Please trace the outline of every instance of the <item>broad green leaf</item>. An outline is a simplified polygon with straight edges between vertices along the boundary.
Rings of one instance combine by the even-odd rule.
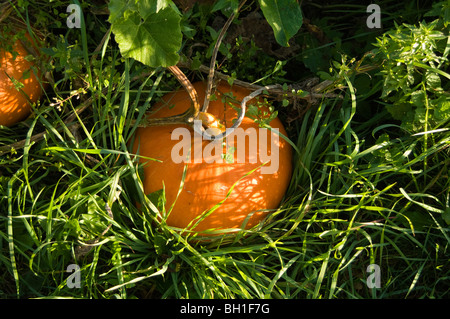
[[[296,34],[302,25],[303,21],[302,12],[299,3],[295,0],[258,0],[263,13],[266,19],[272,28],[273,29],[276,41],[281,45],[286,47],[289,46],[288,40]]]
[[[169,0],[154,0],[146,1],[138,0],[136,2],[138,6],[141,13],[157,13],[161,10],[167,8],[170,4]]]
[[[136,11],[137,7],[136,0],[111,0],[108,5],[109,12],[110,12],[108,21],[112,24],[113,24],[116,19],[123,16],[126,11]]]
[[[157,67],[161,66],[166,67],[174,65],[178,62],[179,58],[178,52],[181,46],[182,38],[180,23],[181,18],[177,12],[170,6],[165,6],[165,1],[156,1],[146,0],[137,2],[132,0],[126,1],[115,0],[110,2],[110,10],[113,9],[110,13],[110,20],[115,38],[123,57],[131,57],[151,67]]]
[[[108,21],[111,23],[114,23],[115,19],[119,17],[123,16],[125,11],[137,11],[144,14],[147,13],[158,13],[162,9],[167,8],[170,4],[169,0],[110,0],[108,4],[108,8],[110,12]]]

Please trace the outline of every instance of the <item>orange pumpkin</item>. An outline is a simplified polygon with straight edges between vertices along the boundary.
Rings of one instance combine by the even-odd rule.
[[[17,56],[14,58],[11,52],[3,51],[0,50],[0,125],[10,126],[26,118],[31,113],[31,104],[36,102],[42,94],[42,89],[38,79],[35,75],[32,69],[33,63],[27,60],[25,56],[30,55],[19,40],[14,44],[13,51],[17,52]]]
[[[147,195],[164,188],[166,201],[165,208],[168,215],[166,221],[168,225],[183,229],[189,226],[194,230],[200,232],[207,230],[220,230],[245,227],[247,229],[255,225],[265,218],[269,211],[278,208],[290,182],[292,171],[292,150],[290,145],[280,136],[265,129],[259,130],[258,124],[246,116],[239,127],[245,132],[250,132],[249,128],[254,128],[260,142],[261,136],[265,131],[267,141],[266,145],[256,147],[256,152],[249,152],[250,142],[246,140],[245,161],[239,160],[238,138],[234,141],[227,139],[228,146],[220,146],[223,151],[222,155],[231,154],[234,158],[234,162],[224,160],[220,162],[217,156],[215,162],[208,162],[206,154],[218,155],[213,152],[205,152],[212,141],[200,139],[203,155],[200,162],[194,158],[195,139],[193,129],[186,125],[178,124],[140,128],[136,131],[133,152],[143,156],[159,160],[160,162],[139,158],[144,165],[144,190]],[[251,92],[236,86],[231,87],[227,84],[219,84],[215,93],[217,99],[210,102],[208,112],[214,115],[227,127],[232,126],[232,120],[237,118],[237,111],[222,100],[223,94],[231,92],[239,102]],[[158,110],[150,116],[157,118],[180,114],[190,108],[190,97],[184,89],[164,96],[163,101],[155,105],[154,109]],[[174,130],[183,127],[192,133],[189,143],[191,147],[191,157],[184,162],[176,163],[173,159],[173,148],[178,150],[181,140],[171,138]],[[276,172],[263,174],[261,168],[267,165],[261,166],[265,160],[262,153],[273,154],[273,146],[278,148],[278,158],[272,159]],[[199,101],[203,101],[206,88],[204,82],[198,82],[194,84],[199,96]],[[280,120],[276,118],[269,124],[286,136],[286,132]],[[181,185],[185,166],[187,166],[183,185]],[[255,101],[251,99],[247,106]]]

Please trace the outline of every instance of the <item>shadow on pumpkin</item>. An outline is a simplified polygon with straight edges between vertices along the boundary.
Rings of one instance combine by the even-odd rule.
[[[248,214],[252,214],[247,223],[246,228],[252,227],[265,217],[269,210],[276,209],[280,203],[289,183],[291,174],[290,149],[286,142],[279,142],[279,153],[290,160],[279,161],[277,171],[271,174],[261,174],[261,161],[254,163],[238,163],[235,152],[234,164],[224,161],[220,163],[206,163],[204,159],[202,163],[174,163],[171,158],[170,151],[177,141],[170,140],[170,127],[165,127],[149,128],[145,130],[152,130],[151,135],[155,134],[160,138],[143,141],[139,144],[141,148],[141,154],[163,154],[154,157],[162,162],[148,161],[144,167],[144,189],[147,195],[164,187],[166,200],[166,212],[170,210],[173,203],[175,204],[167,219],[167,224],[179,228],[185,228],[205,212],[220,205],[196,226],[195,231],[204,231],[208,229],[240,228],[246,220]],[[203,142],[204,146],[210,142]],[[143,158],[140,162],[147,162]],[[183,174],[186,168],[184,181]]]
[[[212,229],[221,229],[240,228],[249,214],[252,214],[245,225],[247,229],[255,225],[263,219],[269,211],[278,208],[289,184],[292,172],[292,150],[289,144],[280,137],[275,144],[278,150],[277,169],[271,174],[261,174],[261,153],[270,158],[273,136],[268,136],[266,145],[259,145],[260,136],[258,134],[256,151],[249,151],[251,138],[245,138],[245,160],[242,164],[237,161],[238,149],[234,154],[234,161],[230,163],[226,161],[206,163],[203,154],[210,141],[202,141],[202,162],[194,163],[195,155],[193,151],[189,162],[175,163],[172,159],[172,151],[179,141],[171,138],[173,130],[185,125],[164,125],[138,129],[133,147],[133,154],[139,150],[140,155],[157,159],[162,162],[149,161],[140,157],[140,162],[144,164],[144,192],[149,194],[164,188],[166,200],[165,210],[170,213],[166,221],[168,225],[183,229],[194,224],[193,230],[201,232]],[[191,105],[187,92],[182,90],[166,95],[161,102],[153,106],[158,110],[149,117],[164,117],[182,113]],[[219,98],[211,102],[208,111],[230,124],[237,112]],[[244,118],[241,127],[245,130],[252,128],[259,134],[259,125],[249,118]],[[269,124],[286,136],[283,125],[279,119],[275,119]],[[201,83],[194,83],[201,102],[203,100],[205,85]],[[232,93],[241,99],[251,92],[233,88]],[[228,84],[218,85],[217,92],[231,92]],[[186,143],[195,151],[194,138]],[[224,147],[222,154],[226,154],[228,148]],[[206,218],[202,213],[210,211]],[[254,164],[249,158],[257,159]],[[227,145],[233,147],[233,142]],[[174,107],[163,107],[167,105]]]

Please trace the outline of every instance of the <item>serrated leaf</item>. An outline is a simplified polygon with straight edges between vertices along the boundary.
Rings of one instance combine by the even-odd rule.
[[[303,21],[302,12],[299,3],[295,0],[258,0],[264,16],[269,24],[273,29],[276,41],[281,45],[286,47],[289,46],[288,40],[296,34],[302,25]]]
[[[151,67],[157,67],[161,66],[166,67],[174,65],[178,62],[179,58],[178,52],[181,46],[182,38],[180,23],[181,19],[177,12],[170,7],[161,8],[157,3],[150,1],[139,1],[136,5],[130,0],[130,7],[127,9],[122,6],[117,4],[118,1],[112,1],[114,9],[120,10],[120,12],[111,13],[112,31],[119,46],[122,56],[133,58]]]

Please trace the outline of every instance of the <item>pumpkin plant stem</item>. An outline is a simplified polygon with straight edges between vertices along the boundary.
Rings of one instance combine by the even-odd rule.
[[[232,127],[226,130],[212,114],[200,111],[200,105],[198,101],[198,96],[196,91],[192,84],[182,71],[175,65],[168,68],[187,91],[191,100],[191,108],[181,114],[163,118],[157,118],[147,119],[144,126],[149,126],[171,124],[185,124],[192,125],[195,131],[209,140],[214,140],[223,138],[231,133],[234,129],[240,125],[245,114],[245,103],[243,104],[243,108],[237,120]],[[204,129],[205,125],[207,129],[212,123],[221,133],[212,135]]]
[[[221,31],[215,45],[212,58],[211,60],[206,93],[203,107],[200,109],[197,92],[187,77],[176,65],[167,67],[168,69],[177,79],[189,94],[191,101],[191,108],[182,114],[164,118],[159,118],[147,119],[144,126],[148,126],[170,124],[178,124],[176,123],[193,125],[195,130],[208,139],[217,139],[222,138],[231,133],[234,129],[234,128],[239,126],[245,114],[245,105],[238,119],[227,133],[221,128],[222,133],[217,135],[210,135],[203,126],[208,127],[209,123],[216,122],[218,123],[217,119],[210,121],[206,121],[201,119],[210,119],[215,117],[211,114],[206,113],[209,103],[214,77],[214,71],[217,54],[221,43],[227,30],[231,24],[235,17],[236,13],[238,13],[246,1],[247,0],[243,0],[236,11],[231,14]],[[202,125],[198,125],[198,123],[202,123]]]
[[[198,96],[196,91],[192,84],[183,72],[175,65],[167,68],[176,76],[178,80],[186,90],[188,93],[192,102],[191,105],[191,113],[193,118],[197,118],[200,111],[200,105],[198,101]]]
[[[210,63],[207,86],[204,102],[201,111],[206,113],[209,105],[209,104],[213,83],[214,78],[215,64],[220,45],[224,37],[226,32],[234,19],[236,15],[240,10],[246,1],[247,0],[243,0],[236,11],[232,13],[222,28],[215,45]]]
[[[171,124],[185,124],[192,125],[193,121],[198,118],[200,110],[200,105],[198,101],[198,96],[196,91],[192,84],[183,72],[175,65],[173,66],[169,66],[168,69],[177,79],[182,85],[188,93],[191,100],[191,108],[181,114],[163,118],[156,118],[146,119],[144,126],[151,126]]]
[[[267,91],[278,87],[278,85],[268,85],[270,86],[265,86],[253,92],[249,95],[243,98],[241,102],[241,109],[237,119],[231,127],[226,129],[225,131],[219,134],[215,135],[210,135],[209,133],[196,123],[194,123],[194,129],[197,133],[202,134],[203,138],[207,140],[219,140],[224,138],[233,132],[236,128],[240,126],[241,123],[244,118],[246,111],[246,103],[250,100],[256,97],[265,91]]]
[[[210,135],[203,126],[209,127],[209,123],[219,122],[212,114],[206,113],[208,108],[210,98],[213,84],[214,76],[215,64],[220,45],[224,37],[227,30],[237,14],[245,3],[247,0],[243,0],[236,11],[232,13],[223,27],[217,39],[211,59],[207,86],[204,103],[200,110],[200,106],[197,93],[192,84],[186,76],[176,65],[168,67],[168,69],[177,79],[187,91],[191,100],[191,108],[182,114],[164,118],[159,118],[147,119],[145,126],[161,125],[168,124],[175,124],[177,123],[193,125],[195,131],[203,135],[204,138],[211,140],[222,139],[231,133],[234,129],[240,125],[245,115],[245,104],[251,97],[241,104],[241,111],[238,118],[230,129],[220,129],[221,133],[214,135]],[[259,95],[262,90],[257,93],[255,95]]]

